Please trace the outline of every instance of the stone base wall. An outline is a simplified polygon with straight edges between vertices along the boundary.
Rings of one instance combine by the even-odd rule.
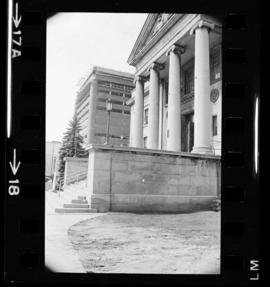
[[[138,212],[189,212],[197,210],[205,210],[209,209],[213,199],[218,198],[220,181],[220,158],[215,156],[198,155],[187,153],[179,153],[133,148],[126,148],[99,146],[91,146],[89,152],[88,180],[89,194],[89,199],[91,203],[91,207],[96,209],[100,212],[113,211]]]

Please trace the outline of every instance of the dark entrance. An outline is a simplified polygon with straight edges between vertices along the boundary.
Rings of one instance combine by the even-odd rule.
[[[184,144],[183,150],[189,152],[191,152],[194,144],[194,120],[193,122],[194,113],[190,113],[183,116],[183,123],[184,125],[183,130],[184,132],[182,140]]]

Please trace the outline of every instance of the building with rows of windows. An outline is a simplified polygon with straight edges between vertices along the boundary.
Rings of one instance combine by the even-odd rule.
[[[221,48],[222,34],[221,19],[212,15],[196,14],[149,14],[128,59],[128,63],[136,68],[135,78],[136,86],[132,98],[127,102],[131,107],[130,147],[134,147],[176,151],[183,151],[204,154],[221,154],[221,103],[222,99]]]
[[[112,109],[110,113],[109,130],[109,142],[114,145],[124,146],[128,146],[129,140],[130,107],[125,104],[127,100],[131,98],[131,92],[134,88],[133,81],[135,77],[131,74],[101,67],[94,66],[87,77],[82,84],[77,94],[75,106],[75,112],[80,122],[82,128],[81,133],[85,141],[85,145],[97,143],[98,144],[105,144],[107,135],[108,114],[106,107],[106,101],[109,100],[112,104]]]

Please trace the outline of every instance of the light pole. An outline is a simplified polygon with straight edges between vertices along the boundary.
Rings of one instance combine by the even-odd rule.
[[[107,99],[106,104],[106,109],[108,113],[107,122],[107,129],[106,136],[106,140],[105,144],[109,144],[109,135],[110,119],[110,113],[112,110],[112,104],[111,99]]]

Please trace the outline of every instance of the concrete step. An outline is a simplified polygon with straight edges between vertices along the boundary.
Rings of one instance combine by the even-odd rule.
[[[55,211],[57,213],[96,213],[97,211],[96,209],[84,208],[56,208]]]
[[[80,200],[86,200],[86,196],[77,196],[77,199]]]
[[[86,200],[73,199],[72,201],[71,199],[71,203],[76,204],[86,204],[89,202]]]
[[[63,207],[66,208],[89,208],[89,205],[84,203],[85,204],[74,204],[70,203],[72,204],[64,204]]]

